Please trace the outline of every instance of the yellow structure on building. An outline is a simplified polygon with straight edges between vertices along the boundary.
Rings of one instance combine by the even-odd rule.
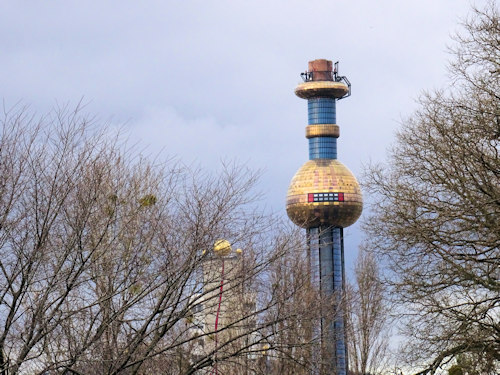
[[[256,308],[256,293],[245,287],[247,283],[242,249],[233,250],[228,240],[220,239],[215,241],[212,251],[206,252],[202,267],[203,294],[194,297],[199,301],[192,310],[192,334],[199,337],[192,351],[194,357],[205,357],[217,349],[213,357],[216,362],[227,353],[233,353],[255,341],[255,334],[245,335],[256,326],[255,312]],[[244,356],[240,358],[232,358],[232,364],[216,363],[220,373],[228,373],[228,366],[238,367],[238,363],[249,359]]]

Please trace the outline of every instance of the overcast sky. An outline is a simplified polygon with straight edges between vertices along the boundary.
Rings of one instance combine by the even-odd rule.
[[[265,204],[275,211],[283,212],[287,187],[294,173],[308,158],[304,129],[307,121],[307,102],[297,98],[293,91],[310,59],[325,58],[340,62],[340,73],[347,76],[352,84],[352,96],[337,104],[337,122],[340,126],[339,159],[359,177],[363,165],[372,160],[382,160],[401,118],[410,114],[415,107],[414,101],[422,90],[437,88],[446,83],[447,43],[471,8],[468,0],[405,0],[255,1],[146,1],[19,1],[2,0],[0,4],[0,93],[7,107],[21,101],[40,113],[49,111],[56,103],[76,103],[83,97],[88,112],[113,125],[124,125],[130,132],[130,140],[147,144],[152,155],[162,150],[165,156],[177,156],[187,163],[197,162],[209,169],[218,167],[221,159],[247,162],[252,168],[265,170],[260,187],[266,194]],[[347,230],[347,260],[351,262],[361,233],[357,224]]]

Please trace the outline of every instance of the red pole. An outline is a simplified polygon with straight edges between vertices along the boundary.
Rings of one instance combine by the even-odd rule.
[[[220,284],[219,299],[218,305],[215,322],[215,348],[217,351],[218,339],[218,333],[217,331],[218,327],[218,323],[221,305],[222,299],[223,290],[224,278],[224,258],[222,258],[221,282]],[[213,369],[210,373],[210,375],[215,371],[215,375],[218,375],[217,362],[218,361],[215,360]],[[216,359],[216,353],[218,352],[215,352],[215,359]]]

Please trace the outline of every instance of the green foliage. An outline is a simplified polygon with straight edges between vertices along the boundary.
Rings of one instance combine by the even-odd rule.
[[[148,207],[152,206],[156,204],[157,200],[156,196],[152,194],[148,194],[146,195],[140,199],[139,200],[141,207]]]
[[[452,365],[448,371],[448,375],[464,375],[463,371],[461,367],[462,366],[457,365]]]

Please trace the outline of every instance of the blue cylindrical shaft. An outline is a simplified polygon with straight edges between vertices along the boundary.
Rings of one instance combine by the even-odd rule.
[[[334,98],[317,97],[308,99],[308,125],[317,124],[336,124],[336,103]]]
[[[333,361],[338,375],[346,375],[347,369],[344,318],[344,310],[342,305],[343,289],[344,282],[343,277],[343,270],[344,266],[343,261],[341,243],[341,228],[331,227],[319,228],[319,249],[320,287],[322,294],[325,298],[333,298],[333,309],[332,316],[322,320],[322,335],[324,343],[324,350],[334,352],[327,355],[327,359]]]
[[[334,98],[329,98],[320,97],[308,99],[308,125],[327,124],[336,124],[336,103]],[[337,138],[333,137],[326,137],[314,137],[309,139],[309,160],[318,159],[337,159]]]

